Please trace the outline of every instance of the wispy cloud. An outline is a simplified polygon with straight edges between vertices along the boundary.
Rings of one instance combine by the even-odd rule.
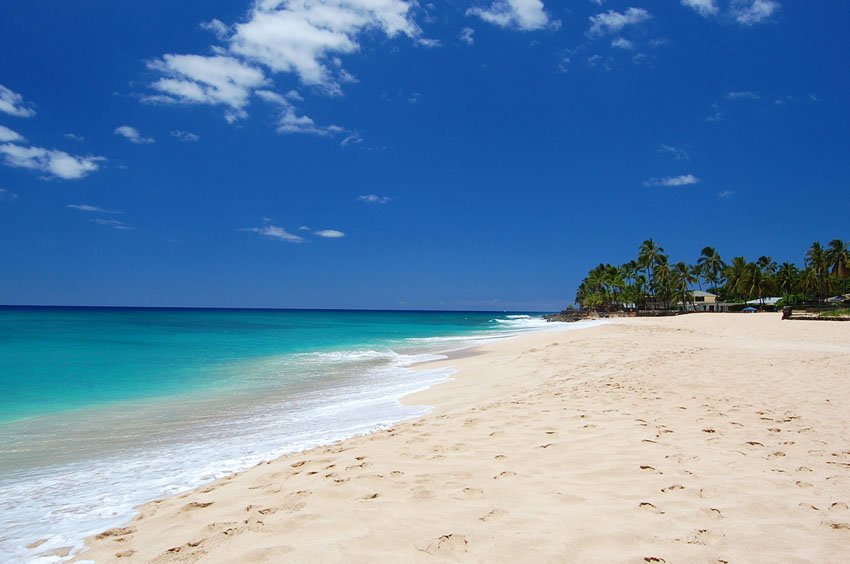
[[[780,9],[780,2],[773,0],[732,0],[730,11],[733,18],[740,24],[744,26],[751,26],[768,20]]]
[[[17,194],[6,189],[0,188],[0,201],[13,201],[17,199]]]
[[[220,40],[225,40],[231,31],[231,28],[218,19],[212,19],[212,20],[200,23],[200,28],[211,32]]]
[[[196,142],[200,140],[200,136],[194,133],[181,130],[174,130],[170,132],[171,136],[177,139],[182,142]]]
[[[732,197],[735,193],[735,192],[729,190],[725,190],[718,193],[718,197],[722,198],[723,199],[728,199]]]
[[[90,221],[96,224],[110,227],[114,229],[123,231],[132,230],[134,227],[130,226],[123,222],[118,220],[97,218],[95,219],[91,219]]]
[[[155,142],[154,138],[142,136],[136,128],[126,125],[122,125],[114,130],[114,134],[118,135],[135,144],[150,144]]]
[[[475,30],[468,27],[464,27],[461,31],[458,36],[459,40],[468,45],[474,45],[474,38]]]
[[[635,47],[634,42],[624,38],[620,37],[613,40],[611,44],[612,47],[627,50],[633,50]]]
[[[71,133],[66,133],[62,135],[64,138],[77,142],[81,142],[85,141],[85,137],[81,136]]]
[[[733,91],[727,93],[724,97],[728,100],[736,101],[741,100],[759,100],[762,98],[758,93],[750,91]]]
[[[68,204],[67,207],[73,209],[80,211],[92,213],[117,214],[121,214],[124,212],[113,210],[111,210],[87,204]]]
[[[694,10],[700,15],[704,17],[710,17],[715,16],[719,13],[720,9],[716,0],[681,0],[681,4]]]
[[[330,136],[346,131],[342,127],[335,125],[324,126],[316,124],[314,120],[308,116],[304,115],[298,115],[295,107],[288,98],[273,91],[259,90],[256,94],[265,101],[279,108],[280,112],[277,129],[278,132],[284,134],[307,134],[321,136]]]
[[[542,29],[550,24],[550,20],[541,0],[495,0],[488,8],[474,7],[467,10],[466,14],[477,17],[487,22],[501,27],[512,28],[527,31]]]
[[[327,229],[323,230],[315,231],[314,234],[320,237],[327,238],[341,238],[345,237],[345,233],[341,231],[333,229]]]
[[[386,204],[390,202],[392,198],[386,196],[382,196],[374,194],[367,194],[365,195],[359,195],[357,199],[358,201],[373,204]]]
[[[98,162],[106,160],[102,157],[96,156],[75,156],[62,151],[30,146],[24,146],[7,143],[0,145],[0,153],[4,158],[4,163],[8,166],[40,171],[50,176],[63,179],[79,179],[99,169]]]
[[[676,160],[686,161],[690,161],[690,157],[687,151],[683,149],[668,145],[661,145],[657,151],[662,153],[666,153],[672,156]]]
[[[32,108],[32,104],[25,102],[23,96],[0,84],[0,111],[16,117],[30,117],[36,114],[35,110]]]
[[[265,237],[277,240],[293,243],[302,243],[306,240],[302,237],[291,233],[282,227],[276,226],[272,224],[270,218],[263,218],[264,225],[260,227],[242,228],[239,231],[253,232]]]
[[[644,182],[644,186],[676,187],[696,184],[700,182],[698,178],[691,174],[677,176],[657,178],[652,178]]]
[[[613,34],[620,32],[625,27],[642,23],[647,21],[653,17],[646,9],[630,7],[622,13],[611,10],[588,17],[592,25],[588,32],[592,36],[599,36]]]
[[[352,132],[343,138],[339,145],[346,147],[352,145],[361,144],[363,141],[362,136],[356,132]]]
[[[587,59],[587,65],[593,68],[598,68],[607,71],[613,70],[614,60],[611,56],[605,57],[598,54],[594,54]]]
[[[0,142],[7,142],[18,143],[26,141],[24,137],[15,131],[7,127],[0,125]]]

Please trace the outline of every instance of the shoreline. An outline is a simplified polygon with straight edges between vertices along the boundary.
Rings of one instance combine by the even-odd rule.
[[[452,380],[404,397],[405,405],[432,405],[431,413],[372,433],[268,461],[184,494],[142,505],[138,516],[126,526],[89,537],[86,550],[75,558],[111,561],[272,559],[284,554],[295,560],[366,560],[374,556],[416,561],[433,555],[481,561],[513,553],[543,558],[638,560],[644,557],[678,560],[707,557],[711,551],[738,559],[759,549],[784,559],[802,557],[793,542],[802,516],[816,518],[805,526],[809,554],[828,560],[848,537],[850,516],[841,509],[850,502],[850,444],[833,444],[849,431],[850,405],[846,378],[834,373],[850,359],[850,334],[838,324],[817,324],[822,329],[807,331],[808,324],[779,325],[778,315],[758,315],[626,320],[585,331],[539,331],[467,349],[470,354],[416,366],[455,368]],[[814,416],[772,406],[734,416],[752,437],[721,448],[726,436],[740,434],[723,411],[746,411],[732,383],[745,375],[751,387],[750,402],[777,403],[775,373],[798,387],[786,372],[790,365],[807,367],[808,378],[827,385],[817,406],[830,405],[829,432],[782,429]],[[728,485],[729,466],[745,468],[759,504],[803,493],[813,510],[780,502],[778,514],[750,507],[738,514],[727,506],[745,493]],[[681,364],[712,373],[716,382],[669,382]],[[674,529],[695,525],[675,539],[660,539],[657,527],[674,516]],[[735,527],[753,531],[771,523],[770,542],[740,536]],[[737,364],[718,368],[704,354],[733,356]],[[825,471],[813,451],[822,449],[829,465],[830,474],[814,478]],[[820,449],[799,449],[800,440],[824,442]],[[781,421],[773,428],[754,428],[765,418]],[[657,411],[658,396],[677,399]],[[788,408],[800,407],[793,393],[785,400]],[[782,357],[784,364],[765,365],[772,356]],[[502,538],[499,532],[513,531],[514,543]],[[690,485],[700,477],[706,486]]]
[[[221,403],[221,393],[133,402],[130,410],[118,408],[129,404],[103,405],[49,417],[44,424],[29,430],[33,454],[42,443],[43,428],[65,418],[72,426],[54,434],[57,440],[79,444],[89,440],[94,453],[78,464],[73,454],[57,453],[63,464],[44,465],[48,472],[28,480],[10,481],[2,496],[8,495],[8,511],[1,521],[6,525],[0,551],[14,560],[23,561],[45,556],[63,558],[83,550],[84,537],[111,527],[120,527],[130,521],[142,504],[180,494],[278,457],[372,432],[431,411],[429,407],[403,404],[400,399],[450,378],[447,368],[418,368],[435,359],[460,357],[479,344],[512,338],[529,330],[526,319],[511,319],[502,326],[490,321],[495,330],[481,328],[471,332],[396,340],[398,346],[370,346],[303,354],[307,365],[330,357],[330,370],[340,372],[350,365],[358,369],[359,376],[337,386],[351,391],[338,396],[309,394],[291,409],[275,410],[276,400],[268,397],[249,413],[230,411],[231,405]],[[148,441],[117,452],[104,453],[104,446],[112,447],[112,428],[128,429]],[[219,422],[214,430],[222,440],[213,449],[207,448],[203,430],[214,417]],[[299,423],[312,412],[312,422],[296,428],[286,422]],[[164,418],[154,410],[162,406],[171,406]],[[538,330],[552,328],[538,321]],[[181,416],[175,409],[190,410]],[[369,362],[377,356],[380,362]],[[185,420],[184,427],[175,426]]]

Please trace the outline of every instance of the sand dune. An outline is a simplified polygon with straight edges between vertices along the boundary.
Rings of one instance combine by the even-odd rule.
[[[281,458],[183,495],[146,504],[133,522],[89,539],[90,550],[79,558],[104,562],[419,562],[442,561],[495,562],[837,562],[847,560],[850,536],[850,324],[782,321],[777,315],[698,315],[655,320],[637,319],[580,331],[536,333],[484,346],[473,356],[445,361],[459,369],[455,380],[406,400],[436,406],[433,414],[374,434]]]

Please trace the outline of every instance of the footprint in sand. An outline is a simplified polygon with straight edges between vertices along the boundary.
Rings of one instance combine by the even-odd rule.
[[[462,490],[463,493],[462,498],[465,499],[482,499],[484,496],[484,491],[479,488],[473,488],[467,487]]]
[[[809,488],[813,487],[813,484],[803,481],[796,481],[795,483],[798,487],[805,488]]]
[[[663,488],[660,491],[664,493],[667,493],[679,490],[681,490],[685,489],[685,487],[679,484],[673,484],[673,485]]]
[[[649,465],[641,465],[640,468],[642,470],[654,472],[659,474],[663,474],[664,473],[657,470],[653,467]]]
[[[844,523],[834,522],[830,524],[830,525],[832,529],[850,531],[850,523]]]
[[[646,556],[648,557],[644,557],[644,561],[648,563],[666,563],[666,560],[662,558],[653,556]]]
[[[768,459],[772,459],[784,457],[787,455],[783,452],[781,451],[777,451],[772,453],[767,456]]]
[[[830,509],[832,511],[844,511],[848,510],[848,506],[846,503],[842,502],[835,502],[831,504]]]
[[[702,545],[707,545],[711,542],[716,542],[723,535],[720,535],[713,533],[707,529],[698,529],[691,534],[685,541],[687,544]]]
[[[712,519],[721,519],[725,517],[720,510],[716,508],[703,509],[702,512]]]
[[[639,504],[639,508],[650,511],[657,514],[664,514],[665,512],[658,509],[654,504],[647,502],[642,502]]]
[[[468,540],[465,536],[456,534],[448,534],[441,536],[434,540],[424,549],[419,549],[430,554],[467,553]]]
[[[503,516],[508,514],[508,512],[504,510],[496,508],[492,510],[487,514],[479,518],[480,521],[487,522],[497,519]]]
[[[115,557],[118,558],[124,558],[132,556],[137,551],[133,550],[126,550],[121,552],[115,553]]]
[[[497,475],[492,478],[494,479],[507,478],[511,477],[516,476],[516,473],[512,471],[504,471]]]
[[[129,527],[124,527],[122,528],[116,528],[110,529],[99,534],[95,536],[95,539],[100,540],[110,537],[120,537],[132,534],[136,532],[135,528]]]

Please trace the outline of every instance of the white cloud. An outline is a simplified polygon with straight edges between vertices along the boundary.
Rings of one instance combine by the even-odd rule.
[[[604,57],[598,54],[594,54],[587,59],[588,66],[595,68],[599,68],[603,70],[608,71],[612,70],[614,61],[611,57]]]
[[[640,24],[653,18],[646,9],[629,7],[625,12],[621,13],[611,10],[589,17],[591,24],[589,31],[590,35],[600,36],[604,35],[617,33],[627,26]]]
[[[474,38],[475,30],[468,27],[464,27],[461,31],[458,36],[460,40],[468,45],[474,45]]]
[[[367,194],[358,196],[357,200],[362,202],[378,204],[385,204],[390,202],[391,198],[386,196],[382,196],[374,194]]]
[[[258,97],[276,106],[280,109],[277,131],[283,134],[291,134],[295,133],[322,136],[330,136],[345,131],[342,127],[334,125],[326,126],[321,126],[316,124],[313,119],[305,115],[298,115],[295,107],[287,98],[275,92],[264,90],[260,90],[256,92]]]
[[[729,100],[760,100],[761,96],[757,93],[750,91],[733,91],[728,93],[724,96]]]
[[[170,132],[171,135],[180,141],[185,142],[196,142],[200,140],[200,136],[194,133],[181,130],[174,130]]]
[[[733,0],[730,9],[731,14],[740,25],[749,26],[760,23],[770,18],[780,7],[779,1],[771,0]]]
[[[221,21],[217,19],[213,19],[209,21],[200,23],[200,27],[205,30],[210,31],[215,34],[217,38],[222,40],[226,39],[230,32],[230,27],[225,24]]]
[[[11,142],[15,143],[24,142],[25,138],[21,135],[15,131],[8,128],[4,126],[0,125],[0,142]]]
[[[114,129],[114,134],[118,135],[123,137],[132,143],[137,144],[150,144],[155,142],[154,138],[147,137],[143,137],[138,130],[130,126],[124,125]]]
[[[232,57],[219,55],[215,56],[181,55],[168,54],[159,59],[148,63],[149,68],[160,72],[165,76],[150,85],[163,95],[144,97],[143,101],[154,103],[171,103],[224,105],[230,109],[227,115],[229,122],[246,116],[245,108],[253,90],[266,85],[268,81],[263,72]]]
[[[110,227],[114,229],[124,231],[128,230],[132,230],[133,228],[125,223],[117,220],[105,219],[98,218],[96,219],[91,219],[90,221],[97,224]]]
[[[9,166],[41,171],[51,176],[64,179],[79,179],[99,169],[98,161],[106,160],[102,157],[94,156],[73,156],[63,151],[53,150],[33,146],[27,147],[8,143],[0,145],[0,152],[4,157],[5,164]]]
[[[81,136],[71,133],[66,133],[62,135],[67,139],[72,140],[77,142],[81,142],[85,141],[85,138]]]
[[[697,184],[700,180],[692,174],[686,174],[688,175],[683,175],[671,177],[657,178],[652,178],[642,183],[646,186],[652,186],[675,187]]]
[[[734,195],[733,191],[726,190],[718,193],[718,197],[725,199],[729,199],[730,198]]]
[[[0,200],[12,201],[17,199],[17,194],[6,189],[0,188]]]
[[[681,0],[682,5],[693,9],[700,15],[704,17],[709,17],[717,15],[719,12],[719,7],[716,0]]]
[[[119,214],[123,213],[123,212],[105,209],[100,207],[86,204],[68,204],[67,207],[80,211],[92,213]]]
[[[811,94],[808,94],[809,99],[814,102],[820,102],[821,100],[821,98],[815,94],[813,93],[809,93]]]
[[[670,154],[675,160],[691,161],[690,160],[689,154],[683,149],[668,145],[662,145],[658,148],[658,152]]]
[[[633,42],[624,38],[620,37],[613,40],[611,44],[612,47],[628,50],[633,50],[635,46]]]
[[[304,84],[321,87],[328,92],[336,93],[340,92],[339,83],[326,63],[336,54],[349,54],[359,50],[358,36],[365,31],[377,30],[392,38],[401,34],[415,39],[422,33],[410,14],[414,3],[403,0],[325,0],[321,2],[306,0],[259,0],[251,11],[248,21],[235,25],[230,41],[230,51],[252,62],[266,66],[273,72],[295,72]]]
[[[36,114],[35,110],[31,108],[31,104],[26,103],[21,95],[0,84],[0,111],[16,117],[30,117]]]
[[[268,218],[263,218],[266,224],[261,227],[245,228],[240,229],[240,231],[254,232],[266,237],[293,243],[300,243],[305,242],[303,238],[297,235],[290,233],[281,227],[270,224]]]
[[[341,231],[332,229],[324,229],[326,230],[315,231],[314,234],[320,237],[327,238],[340,238],[345,237],[345,233]]]
[[[362,137],[358,132],[353,132],[346,136],[340,143],[341,146],[345,147],[350,145],[359,144],[363,141]]]
[[[436,48],[442,46],[442,42],[437,39],[421,38],[416,41],[417,44],[427,48]]]
[[[502,27],[509,27],[527,31],[541,29],[550,24],[550,19],[545,11],[542,0],[495,0],[489,8],[474,7],[467,10],[466,14],[476,16],[489,23]]]

